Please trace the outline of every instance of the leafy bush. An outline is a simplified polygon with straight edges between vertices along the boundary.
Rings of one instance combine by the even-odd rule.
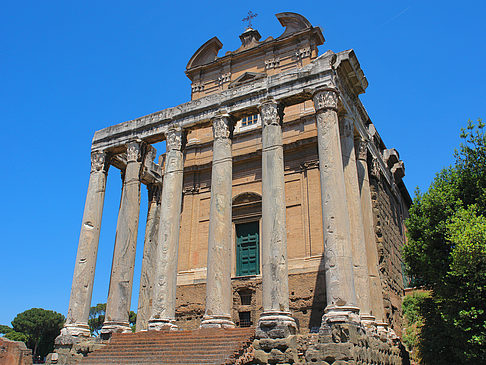
[[[407,223],[408,239],[403,252],[409,275],[420,285],[431,291],[431,296],[422,300],[418,305],[418,313],[422,318],[423,323],[418,335],[410,333],[410,344],[417,347],[425,364],[473,364],[486,363],[486,184],[486,136],[484,132],[485,125],[480,120],[476,123],[469,121],[467,127],[460,132],[463,142],[455,153],[456,163],[438,174],[425,194],[417,190]]]

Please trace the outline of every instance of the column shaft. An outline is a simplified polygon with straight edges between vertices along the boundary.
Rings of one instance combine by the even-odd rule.
[[[136,250],[140,204],[140,176],[142,161],[142,146],[140,142],[131,142],[127,144],[127,164],[124,178],[120,209],[118,217],[114,251],[107,304],[106,310],[105,321],[101,332],[104,334],[115,332],[130,332],[129,318]]]
[[[159,330],[163,328],[177,328],[175,321],[177,274],[178,251],[180,228],[180,220],[182,197],[183,169],[183,153],[181,152],[182,132],[180,128],[170,128],[166,136],[167,144],[166,163],[161,200],[161,210],[159,228],[157,254],[157,261],[151,317],[148,324],[148,330]]]
[[[350,234],[350,225],[346,199],[345,183],[338,124],[337,107],[338,96],[336,91],[332,89],[320,89],[314,95],[314,101],[317,117],[318,148],[320,173],[324,247],[327,304],[324,322],[331,316],[339,316],[343,314],[343,321],[346,317],[350,312],[357,312],[353,272],[352,250]]]
[[[209,228],[208,252],[207,267],[206,304],[205,314],[200,327],[235,327],[231,319],[232,299],[231,274],[232,214],[232,165],[231,134],[232,124],[229,115],[218,115],[213,120],[213,157],[211,181],[210,217]]]
[[[354,140],[354,121],[346,116],[340,119],[340,137],[342,152],[347,204],[350,222],[350,234],[352,246],[354,281],[358,306],[360,310],[360,318],[366,321],[372,321],[375,319],[371,316],[370,291],[366,251],[366,246],[360,200],[360,194],[355,153]]]
[[[158,232],[160,219],[160,205],[161,185],[155,184],[147,185],[148,193],[148,209],[145,233],[144,246],[140,284],[137,315],[136,326],[136,331],[148,330],[148,321],[150,317],[153,297],[153,287],[156,264],[156,256]]]
[[[106,185],[107,173],[108,168],[107,157],[104,152],[93,152],[91,155],[91,170],[81,229],[74,272],[68,313],[62,334],[69,334],[75,336],[90,336],[88,320],[91,303],[99,239]]]
[[[367,159],[367,142],[360,139],[359,144],[357,165],[358,176],[360,191],[360,198],[366,246],[366,253],[370,287],[371,307],[371,313],[375,316],[378,323],[385,323],[385,315],[383,301],[383,294],[380,276],[378,266],[378,254],[374,230],[373,212],[369,179]]]
[[[259,320],[257,331],[257,337],[270,337],[275,338],[286,337],[296,332],[296,324],[289,311],[288,268],[287,257],[286,206],[285,197],[284,165],[282,139],[282,124],[283,110],[275,101],[270,100],[260,105],[260,116],[262,120],[262,187],[263,191],[262,198],[262,264],[263,312]]]

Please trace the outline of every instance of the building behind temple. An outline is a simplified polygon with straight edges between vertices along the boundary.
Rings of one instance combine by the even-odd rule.
[[[405,239],[404,223],[411,200],[403,182],[404,166],[396,150],[385,146],[358,97],[369,85],[353,50],[318,55],[318,47],[325,42],[321,29],[313,26],[303,16],[293,13],[276,14],[285,31],[279,37],[262,40],[259,31],[249,28],[240,35],[242,47],[218,56],[223,44],[215,37],[203,44],[190,59],[186,67],[186,74],[192,82],[192,101],[95,132],[92,147],[92,167],[76,262],[67,321],[60,338],[80,339],[89,336],[88,321],[108,166],[121,169],[124,177],[103,335],[106,340],[114,333],[129,332],[128,317],[133,279],[138,226],[141,185],[146,185],[149,197],[136,331],[175,329],[256,327],[256,341],[326,333],[327,327],[352,325],[364,334],[377,334],[393,342],[401,332],[401,299],[404,289],[400,251]],[[157,153],[151,144],[166,140],[167,152],[154,162]],[[299,356],[307,356],[310,347]]]

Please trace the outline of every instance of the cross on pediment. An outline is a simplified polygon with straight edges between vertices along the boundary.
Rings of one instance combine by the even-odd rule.
[[[247,28],[251,28],[252,27],[251,20],[257,16],[258,16],[258,14],[251,11],[249,11],[247,16],[241,20],[244,22],[248,22]]]

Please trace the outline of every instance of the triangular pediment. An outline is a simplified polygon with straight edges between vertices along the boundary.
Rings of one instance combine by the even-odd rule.
[[[266,77],[266,74],[262,73],[250,72],[245,72],[232,82],[230,83],[229,88],[233,88],[244,84],[250,83],[256,80]]]

